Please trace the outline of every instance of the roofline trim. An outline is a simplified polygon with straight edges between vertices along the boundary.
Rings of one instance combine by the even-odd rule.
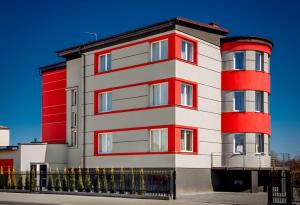
[[[57,63],[56,63],[43,66],[38,68],[38,69],[41,73],[46,72],[52,70],[62,69],[66,67],[66,61],[62,61]]]
[[[229,36],[227,37],[221,38],[221,45],[222,43],[231,42],[252,42],[264,44],[272,48],[274,47],[274,43],[270,40],[269,39],[257,36]]]

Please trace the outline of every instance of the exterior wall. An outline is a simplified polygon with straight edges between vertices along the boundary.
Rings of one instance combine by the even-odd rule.
[[[66,84],[66,69],[62,68],[62,69],[52,71],[44,72],[42,74],[42,142],[53,143],[66,143],[66,90],[65,92]]]
[[[10,142],[10,130],[8,129],[0,129],[0,146],[9,146]]]

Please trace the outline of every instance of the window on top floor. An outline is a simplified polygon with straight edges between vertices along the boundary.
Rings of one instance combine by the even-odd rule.
[[[112,66],[112,62],[111,55],[110,53],[102,55],[101,55],[97,58],[99,58],[99,67],[98,65],[99,69],[98,71],[101,72],[103,72],[111,70]]]
[[[245,52],[235,52],[234,55],[234,69],[237,70],[244,70],[245,68]]]
[[[153,152],[157,152],[168,151],[168,129],[164,128],[165,129],[156,129],[150,130],[150,151]]]
[[[182,40],[181,47],[181,57],[182,59],[187,61],[192,62],[194,61],[194,44],[191,42],[184,40]]]
[[[255,52],[255,70],[258,71],[263,71],[264,63],[264,59],[263,55],[265,55],[261,52]]]
[[[237,112],[241,112],[245,111],[245,91],[236,91],[234,92],[233,105],[233,110]]]
[[[188,106],[193,106],[193,86],[185,83],[181,83],[181,105]]]
[[[77,89],[72,89],[71,92],[71,102],[72,106],[76,106],[77,104]]]
[[[163,41],[152,42],[151,45],[151,61],[155,61],[167,59],[168,57],[168,40],[161,40]]]
[[[151,85],[150,90],[150,97],[151,103],[150,101],[151,106],[167,105],[168,103],[168,83],[158,83],[160,84],[155,84]]]

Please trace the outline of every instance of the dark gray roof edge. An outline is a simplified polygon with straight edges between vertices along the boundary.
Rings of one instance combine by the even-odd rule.
[[[274,47],[274,42],[269,39],[263,37],[255,36],[227,36],[222,38],[221,39],[221,43],[225,42],[229,42],[242,40],[246,40],[259,42],[259,41],[261,42],[265,42],[265,43],[270,45],[268,46]]]
[[[17,146],[0,146],[0,151],[5,151],[18,150],[19,147]]]
[[[65,68],[66,64],[66,61],[62,61],[57,63],[56,63],[43,66],[38,68],[40,72],[45,72],[47,71],[60,69]]]
[[[213,25],[207,24],[202,23],[185,18],[181,17],[178,17],[167,20],[146,26],[125,32],[107,37],[94,41],[84,44],[74,46],[64,49],[59,50],[56,52],[58,56],[62,57],[78,52],[83,48],[89,48],[98,46],[99,44],[103,44],[110,41],[114,40],[118,40],[131,37],[132,36],[139,34],[141,32],[149,32],[162,29],[162,28],[182,23],[183,24],[192,26],[209,31],[210,32],[226,35],[229,31],[227,29]]]
[[[3,131],[3,129],[7,130],[11,129],[5,126],[1,125],[0,126],[0,131],[2,129]]]

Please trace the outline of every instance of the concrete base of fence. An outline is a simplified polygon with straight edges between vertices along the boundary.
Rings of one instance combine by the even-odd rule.
[[[150,195],[146,195],[130,194],[126,194],[110,193],[106,193],[80,192],[69,192],[61,191],[63,192],[52,191],[30,192],[27,190],[0,190],[0,192],[17,193],[39,194],[46,194],[65,195],[84,196],[103,197],[108,197],[123,198],[142,199],[164,200],[168,200],[172,199],[168,196]]]

